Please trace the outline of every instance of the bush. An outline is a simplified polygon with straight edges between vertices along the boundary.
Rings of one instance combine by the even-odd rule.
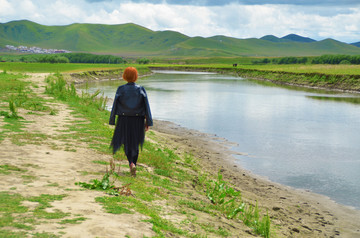
[[[351,62],[347,60],[343,60],[339,63],[342,64],[350,65],[351,63]]]
[[[139,64],[149,64],[150,60],[146,58],[140,58],[142,59],[138,59],[135,61]]]
[[[101,63],[114,64],[118,64],[125,63],[124,59],[123,58],[111,55],[97,55],[86,53],[67,53],[61,55],[67,58],[68,58],[71,63]]]
[[[38,60],[39,62],[44,63],[68,63],[70,62],[69,59],[63,56],[55,55],[47,55],[40,57]]]

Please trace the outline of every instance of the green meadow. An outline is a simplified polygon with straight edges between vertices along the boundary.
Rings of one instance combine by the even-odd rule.
[[[195,64],[171,64],[167,63],[137,64],[91,64],[61,63],[56,64],[46,63],[0,62],[0,70],[11,72],[30,72],[34,73],[57,72],[68,74],[75,73],[82,77],[88,77],[91,72],[99,72],[103,71],[103,77],[110,74],[118,76],[124,68],[130,65],[136,67],[139,71],[139,75],[149,74],[152,68],[163,69],[183,70],[194,71],[204,71],[231,74],[251,79],[265,81],[270,81],[276,84],[285,84],[303,87],[316,87],[334,90],[351,91],[355,92],[360,90],[360,65],[345,65],[341,64],[337,65],[309,64],[277,65],[277,64],[255,65],[248,62],[253,58],[242,58],[243,65],[239,63],[236,67],[226,61],[219,63]]]
[[[216,71],[227,70],[230,72],[236,72],[237,70],[246,69],[262,71],[287,72],[292,73],[316,73],[334,75],[360,75],[360,65],[332,65],[312,64],[276,65],[272,64],[264,65],[254,65],[250,63],[253,58],[223,59],[221,63],[211,63],[212,59],[202,60],[211,62],[204,64],[200,64],[194,63],[198,60],[201,61],[201,59],[195,60],[189,64],[160,63],[143,65],[141,64],[91,64],[69,63],[61,63],[57,64],[47,63],[34,63],[12,62],[0,62],[0,69],[12,72],[52,73],[59,72],[64,73],[68,73],[90,71],[110,70],[123,69],[129,66],[133,66],[141,70],[143,69],[156,67],[163,68],[170,68],[188,70],[209,70]],[[232,62],[240,62],[237,67],[232,67]]]

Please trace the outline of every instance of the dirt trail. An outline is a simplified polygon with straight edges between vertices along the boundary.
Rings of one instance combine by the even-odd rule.
[[[86,181],[100,177],[105,171],[105,166],[96,165],[91,161],[98,160],[109,160],[110,156],[100,154],[86,146],[59,138],[68,124],[75,119],[71,114],[71,110],[65,104],[51,103],[51,107],[57,111],[57,115],[49,115],[49,113],[39,113],[40,115],[29,114],[18,112],[30,123],[26,125],[26,133],[40,133],[48,136],[46,140],[33,141],[35,144],[15,145],[7,137],[0,145],[0,152],[1,164],[9,164],[28,170],[24,174],[32,177],[31,181],[24,182],[24,178],[20,176],[8,175],[1,175],[0,184],[1,191],[11,191],[11,188],[17,187],[13,191],[25,197],[47,194],[57,195],[66,194],[67,196],[60,201],[53,202],[50,211],[58,209],[63,212],[72,214],[66,219],[72,219],[83,215],[87,219],[79,224],[60,224],[56,221],[49,220],[45,223],[36,226],[34,233],[48,232],[55,234],[66,234],[61,237],[123,237],[127,235],[131,237],[150,237],[156,234],[152,230],[152,224],[140,221],[147,218],[141,214],[123,215],[106,213],[100,204],[95,202],[95,197],[104,196],[105,193],[81,189],[75,182]],[[47,97],[43,94],[45,74],[34,74],[29,80],[36,83],[41,87],[32,89],[40,96]],[[27,203],[23,205],[31,207],[35,204]]]
[[[8,137],[0,143],[0,152],[1,164],[9,164],[28,170],[22,174],[30,177],[26,177],[0,174],[0,190],[18,193],[25,197],[47,194],[60,195],[66,193],[66,197],[59,201],[52,202],[49,211],[59,210],[71,214],[67,219],[71,219],[81,216],[87,219],[78,224],[59,224],[57,220],[49,220],[36,226],[34,233],[39,232],[47,232],[67,237],[151,237],[155,235],[152,229],[152,224],[141,221],[148,218],[141,214],[114,214],[106,213],[101,205],[95,201],[95,197],[104,196],[102,192],[83,190],[74,182],[85,181],[101,177],[105,171],[105,167],[91,162],[95,160],[110,160],[110,156],[99,153],[78,142],[62,139],[62,135],[72,133],[65,130],[72,121],[80,119],[74,117],[70,108],[64,104],[56,103],[47,103],[58,112],[54,116],[48,113],[28,114],[24,111],[18,112],[30,123],[26,125],[26,132],[34,134],[38,133],[47,135],[47,139],[37,138],[31,143],[27,140],[25,145],[15,145]],[[154,131],[160,143],[165,144],[171,148],[177,148],[177,151],[191,153],[198,159],[205,171],[216,174],[220,168],[226,179],[232,181],[242,193],[244,199],[253,202],[257,200],[262,209],[269,211],[274,226],[278,226],[277,237],[360,237],[360,212],[337,204],[322,196],[303,191],[296,190],[270,182],[243,170],[234,164],[233,158],[224,143],[209,136],[195,131],[185,129],[171,123],[160,121],[155,121]],[[44,79],[47,74],[33,74],[28,80],[34,82],[40,86],[32,88],[39,96],[44,97]],[[27,201],[23,205],[33,209],[37,205]]]

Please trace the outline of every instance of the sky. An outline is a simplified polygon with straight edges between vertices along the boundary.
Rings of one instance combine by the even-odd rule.
[[[243,39],[248,38],[259,38],[266,35],[273,35],[280,37],[290,34],[296,34],[318,40],[331,38],[348,43],[360,42],[360,0],[245,0],[141,0],[0,0],[0,23],[5,23],[10,21],[26,19],[44,25],[66,25],[74,23],[90,23],[115,24],[134,23],[155,31],[171,30],[179,32],[191,37],[198,36],[206,37],[221,35]]]

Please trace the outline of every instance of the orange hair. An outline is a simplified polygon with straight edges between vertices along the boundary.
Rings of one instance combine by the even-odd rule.
[[[134,82],[136,81],[138,77],[138,73],[136,69],[137,68],[132,67],[128,67],[124,70],[123,75],[123,79],[128,82]]]

